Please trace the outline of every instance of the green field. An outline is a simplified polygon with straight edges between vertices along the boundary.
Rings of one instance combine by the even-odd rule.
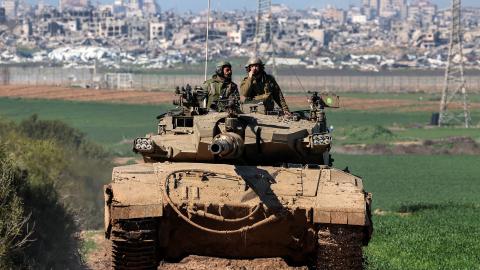
[[[417,155],[377,156],[346,155],[334,154],[335,166],[342,169],[348,166],[351,172],[364,178],[365,189],[373,193],[374,223],[374,234],[371,242],[366,251],[368,269],[480,269],[480,230],[478,224],[480,220],[480,156]],[[0,99],[0,117],[17,120],[23,119],[35,113],[42,119],[60,119],[87,133],[90,139],[101,143],[120,154],[126,155],[131,144],[120,144],[124,140],[155,131],[156,121],[155,117],[168,107],[162,106],[109,104],[34,100]],[[335,126],[334,136],[339,137],[336,143],[368,143],[439,138],[451,136],[470,136],[478,141],[480,137],[480,129],[446,128],[432,128],[424,127],[431,117],[429,112],[387,112],[337,110],[328,114],[329,124]],[[479,111],[472,113],[473,119],[479,119]],[[383,96],[366,96],[364,98],[383,98]]]
[[[130,140],[138,136],[142,136],[156,131],[156,116],[164,112],[170,106],[166,105],[134,105],[86,102],[81,102],[50,100],[33,100],[0,98],[0,117],[11,119],[18,121],[26,118],[33,114],[37,114],[42,119],[55,119],[64,121],[86,133],[88,138],[98,142],[121,155],[131,154],[131,146]]]
[[[413,155],[397,156],[363,156],[335,155],[336,167],[343,168],[349,166],[350,171],[363,177],[366,190],[373,193],[373,208],[386,214],[382,215],[374,214],[374,236],[366,252],[370,269],[480,269],[480,230],[477,225],[480,218],[480,156],[417,156]]]

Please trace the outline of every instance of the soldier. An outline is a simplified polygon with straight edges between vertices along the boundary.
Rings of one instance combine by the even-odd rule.
[[[262,101],[267,112],[274,110],[274,101],[279,106],[280,106],[285,114],[290,115],[290,111],[280,88],[273,76],[265,73],[263,62],[258,58],[251,58],[245,67],[248,74],[248,76],[244,78],[241,84],[241,93],[247,100],[253,100]]]
[[[225,102],[221,102],[227,100],[230,98],[239,99],[238,87],[232,80],[232,67],[230,63],[225,61],[220,61],[216,66],[216,71],[212,78],[204,82],[203,86],[208,92],[207,108],[218,111],[224,111]]]

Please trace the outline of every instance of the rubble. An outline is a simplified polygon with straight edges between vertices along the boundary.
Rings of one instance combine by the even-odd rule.
[[[100,65],[109,68],[116,68],[122,65],[130,65],[146,69],[164,69],[180,64],[192,65],[203,62],[205,36],[207,21],[204,13],[175,13],[168,11],[159,13],[157,7],[151,3],[146,6],[121,6],[122,1],[118,1],[113,5],[71,7],[63,6],[61,10],[49,5],[21,6],[14,16],[0,22],[0,46],[4,49],[0,56],[0,64],[23,63],[52,63],[58,65],[81,66]],[[407,6],[377,11],[370,6],[352,6],[347,10],[330,7],[323,9],[293,10],[283,5],[274,5],[271,26],[277,59],[276,64],[301,66],[323,69],[352,69],[374,71],[399,68],[445,69],[448,52],[448,33],[451,15],[447,9],[439,9],[427,0],[417,0]],[[209,51],[211,59],[226,58],[244,58],[250,56],[254,42],[256,12],[247,10],[237,11],[213,11],[211,17]],[[466,8],[463,13],[466,24],[464,30],[465,64],[468,69],[478,69],[480,61],[480,32],[477,28],[480,18],[480,8]]]

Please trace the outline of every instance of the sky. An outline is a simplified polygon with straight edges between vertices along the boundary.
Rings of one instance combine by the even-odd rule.
[[[302,9],[312,7],[322,8],[329,4],[333,6],[345,8],[352,4],[359,5],[362,0],[284,0],[272,0],[272,4],[284,4],[290,7]],[[190,10],[196,12],[207,8],[207,0],[157,0],[157,2],[160,6],[162,10],[167,10],[172,9],[181,12]],[[257,0],[243,0],[239,1],[225,0],[211,0],[212,10],[222,10],[245,9],[255,10],[256,6]],[[480,0],[462,0],[462,6],[471,6],[480,7]],[[449,6],[452,0],[432,0],[432,2],[437,4],[441,8]],[[94,3],[98,1],[105,4],[109,4],[113,3],[113,0],[90,0]],[[58,5],[58,0],[43,0],[47,3],[54,5]],[[29,2],[34,3],[38,2],[38,0],[30,0]]]

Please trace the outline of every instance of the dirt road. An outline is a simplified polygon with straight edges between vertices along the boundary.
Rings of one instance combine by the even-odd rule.
[[[120,90],[94,89],[72,88],[56,86],[33,86],[11,85],[0,86],[0,97],[39,99],[49,99],[82,101],[138,104],[148,104],[171,103],[174,97],[174,92],[159,92],[135,90],[130,90],[126,91]],[[405,100],[397,99],[363,99],[357,98],[341,97],[341,107],[346,109],[359,110],[390,110],[393,108],[399,111],[434,111],[438,110],[438,101],[432,101]],[[291,107],[308,107],[307,98],[304,96],[287,96],[287,101]],[[471,104],[471,108],[475,108],[480,109],[480,104]]]
[[[154,104],[170,102],[174,96],[173,92],[169,93],[165,92],[137,91],[131,90],[127,91],[99,89],[72,88],[56,86],[32,86],[10,85],[0,86],[0,96],[3,97],[22,98],[39,99],[50,99],[67,100],[84,101],[107,102],[121,103],[142,104]]]
[[[275,258],[247,260],[236,260],[217,258],[198,256],[191,256],[184,258],[180,263],[168,263],[162,262],[157,269],[162,270],[269,270],[273,269],[278,270],[307,270],[307,267],[291,267],[286,264],[285,261],[279,258]],[[88,253],[86,257],[86,266],[90,269],[111,269],[111,250],[109,241],[105,239],[101,231],[86,233],[84,232],[80,235],[84,236],[89,235],[87,240],[95,242],[95,249]]]

